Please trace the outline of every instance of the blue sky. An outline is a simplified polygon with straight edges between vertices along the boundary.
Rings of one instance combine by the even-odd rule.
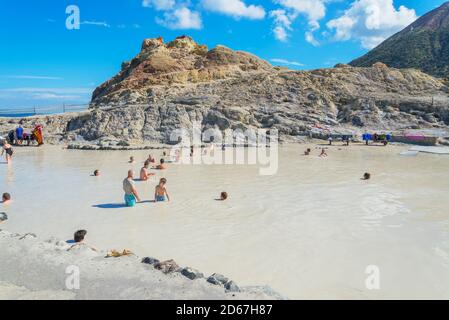
[[[237,50],[249,51],[275,64],[297,69],[309,69],[330,67],[339,62],[348,62],[364,53],[390,35],[400,30],[418,17],[442,4],[444,0],[225,0],[73,0],[23,0],[19,1],[0,1],[0,108],[24,106],[41,106],[89,102],[92,90],[118,72],[122,62],[130,59],[138,53],[143,39],[161,36],[168,40],[184,34],[192,36],[197,42],[213,47],[219,43]],[[66,9],[70,4],[79,7],[81,25],[78,30],[67,30],[66,25]]]

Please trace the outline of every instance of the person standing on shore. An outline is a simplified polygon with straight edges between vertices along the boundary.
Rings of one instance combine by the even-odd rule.
[[[23,135],[24,131],[22,126],[20,123],[19,125],[16,129],[15,131],[16,135],[16,140],[18,145],[22,145],[23,139]]]
[[[136,204],[136,202],[140,202],[141,200],[139,196],[135,187],[134,178],[134,173],[133,169],[128,171],[128,176],[123,181],[123,189],[125,193],[124,199],[127,207],[134,207]]]

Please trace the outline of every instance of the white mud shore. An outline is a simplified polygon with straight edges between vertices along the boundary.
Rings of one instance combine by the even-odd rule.
[[[223,285],[214,285],[206,281],[208,277],[191,280],[178,271],[165,274],[148,264],[142,263],[142,258],[134,255],[117,258],[105,258],[107,251],[96,252],[85,246],[69,251],[70,245],[54,238],[46,239],[40,239],[33,234],[21,235],[0,230],[0,299],[48,299],[52,300],[63,299],[85,300],[124,299],[178,300],[191,299],[197,300],[234,299],[255,299],[259,300],[274,299],[282,299],[282,297],[267,287],[254,287],[240,288],[238,292],[233,292],[225,289]],[[66,282],[73,284],[73,272],[69,272],[71,266],[79,267],[79,289],[67,288]]]

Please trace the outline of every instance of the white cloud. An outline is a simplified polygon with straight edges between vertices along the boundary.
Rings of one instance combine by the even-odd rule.
[[[273,32],[275,36],[275,38],[279,40],[279,41],[286,42],[288,39],[288,35],[286,30],[285,27],[281,26],[276,26],[273,30]]]
[[[305,34],[305,40],[309,43],[314,46],[319,46],[319,42],[316,39],[313,33],[314,32],[308,31]]]
[[[326,12],[326,8],[325,4],[332,0],[273,0],[273,2],[283,7],[280,9],[272,11],[271,10],[270,17],[274,18],[275,26],[273,31],[276,38],[281,41],[286,41],[288,37],[288,31],[292,31],[291,24],[301,15],[306,16],[308,24],[308,29],[305,34],[306,41],[315,46],[319,45],[318,41],[317,41],[312,33],[320,28],[319,20],[324,19]]]
[[[89,101],[92,93],[92,88],[81,87],[51,88],[20,87],[16,88],[6,88],[0,89],[0,101],[5,100],[9,103],[13,102],[14,103],[18,101],[41,101],[45,100],[62,101],[80,101],[85,102]]]
[[[274,59],[270,59],[271,62],[283,65],[289,65],[299,67],[301,67],[305,65],[301,63],[296,61],[291,61],[284,59],[276,58],[272,58]]]
[[[59,88],[44,88],[26,87],[23,87],[19,88],[10,88],[0,89],[0,92],[26,93],[45,93],[66,94],[90,94],[93,90],[90,88],[75,87]]]
[[[159,19],[155,20],[160,24],[170,29],[202,29],[202,22],[201,17],[199,13],[195,11],[191,11],[188,7],[182,7],[171,11],[167,11],[164,15],[163,19]]]
[[[80,99],[83,97],[76,95],[63,95],[51,93],[36,93],[38,94],[33,94],[31,98],[38,100],[71,100]]]
[[[59,77],[48,76],[44,76],[26,75],[7,75],[5,76],[0,76],[1,78],[16,79],[35,80],[63,80],[63,78]]]
[[[392,0],[357,0],[345,11],[343,15],[338,18],[332,20],[327,23],[327,27],[335,31],[334,36],[336,40],[345,41],[352,39],[359,41],[364,48],[371,49],[378,45],[388,37],[401,30],[417,19],[416,10],[401,6],[396,10]]]
[[[292,10],[299,14],[305,14],[308,18],[309,21],[317,21],[324,18],[326,11],[325,0],[276,0],[274,1],[284,7]]]
[[[174,0],[143,0],[142,5],[145,7],[153,7],[157,10],[169,10],[174,8],[176,3],[176,1]]]
[[[109,24],[105,22],[91,21],[84,21],[79,24],[84,25],[90,25],[103,27],[108,28],[110,28],[110,25]]]
[[[278,10],[274,10],[270,12],[269,16],[274,19],[274,27],[273,32],[275,36],[276,39],[283,42],[287,41],[288,37],[288,35],[287,31],[288,31],[292,30],[291,26],[292,22],[292,17],[288,16],[287,12],[285,10],[279,9]]]
[[[255,20],[264,18],[266,13],[263,7],[259,5],[247,5],[244,1],[240,0],[201,0],[202,4],[205,9],[214,12],[216,12],[231,16],[235,18],[246,18]]]

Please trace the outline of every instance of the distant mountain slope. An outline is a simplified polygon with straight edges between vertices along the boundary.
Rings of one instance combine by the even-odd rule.
[[[85,113],[40,118],[32,117],[23,121],[23,126],[33,128],[36,123],[43,124],[46,129],[46,140],[90,142],[100,147],[172,143],[172,134],[180,129],[189,130],[198,123],[203,131],[211,129],[215,131],[258,129],[276,129],[283,141],[294,140],[299,136],[308,136],[315,133],[317,127],[328,128],[336,132],[375,130],[393,130],[427,128],[448,130],[449,126],[449,103],[447,82],[414,69],[396,69],[379,62],[367,69],[340,64],[334,68],[305,71],[291,70],[274,66],[251,54],[220,46],[210,49],[185,35],[166,43],[161,38],[144,40],[141,50],[131,61],[122,63],[121,71],[101,85],[94,91],[89,110]],[[0,135],[6,134],[15,127],[17,122],[6,119],[0,122]]]
[[[351,62],[351,66],[364,67],[368,67],[377,62],[382,62],[391,67],[398,68],[415,68],[437,77],[449,77],[449,2],[447,2],[440,7],[428,13],[419,19],[402,31],[394,35],[382,43],[377,47],[365,55]]]

